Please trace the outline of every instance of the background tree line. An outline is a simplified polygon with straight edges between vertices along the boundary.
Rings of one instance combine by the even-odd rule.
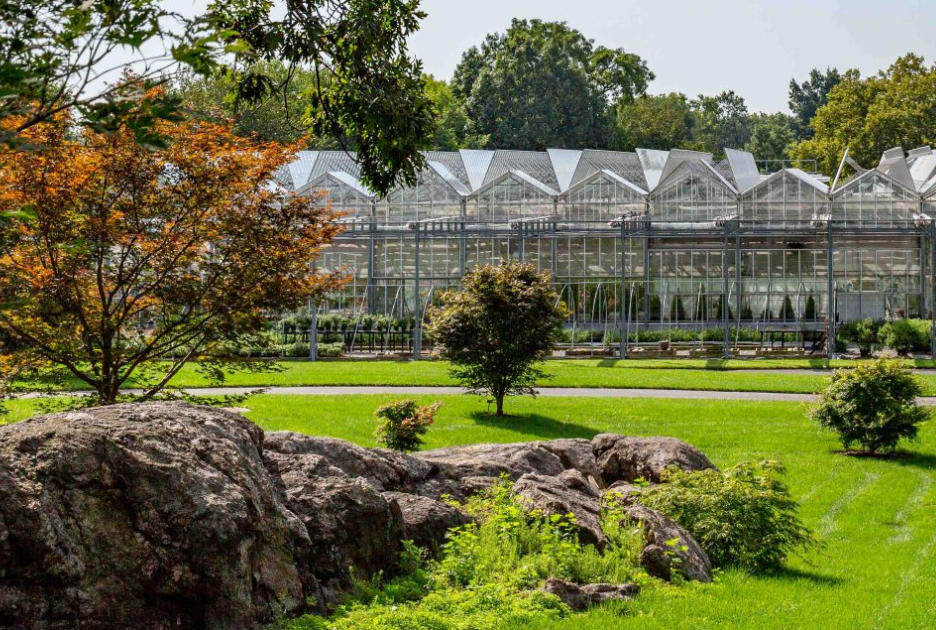
[[[865,78],[857,70],[813,69],[805,80],[790,79],[788,95],[789,112],[751,112],[742,96],[731,89],[715,95],[648,94],[655,75],[642,58],[621,48],[604,48],[563,23],[515,19],[506,32],[489,34],[481,44],[466,51],[450,80],[423,75],[425,93],[435,110],[434,126],[424,143],[426,149],[449,150],[471,148],[543,150],[549,147],[623,150],[683,148],[710,152],[721,158],[726,147],[747,149],[759,160],[794,160],[811,167],[815,159],[821,172],[833,174],[846,146],[861,163],[875,165],[882,151],[898,145],[908,148],[932,142],[936,127],[936,69],[912,53],[900,58],[888,69]],[[289,94],[277,94],[244,108],[236,98],[236,92],[223,76],[209,79],[194,75],[177,86],[183,102],[198,113],[235,117],[238,131],[268,140],[294,141],[309,128],[308,121],[321,115],[309,88],[316,79],[309,70],[294,69]],[[311,141],[314,148],[353,147],[354,138],[320,137]],[[273,77],[287,70],[276,61],[268,61],[264,72]]]

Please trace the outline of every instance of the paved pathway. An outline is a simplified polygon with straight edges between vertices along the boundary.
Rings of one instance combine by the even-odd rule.
[[[556,388],[538,388],[538,394],[543,397],[618,398],[708,400],[769,401],[792,402],[813,402],[817,398],[812,394],[701,390],[610,388]],[[462,394],[464,390],[458,387],[424,386],[296,386],[292,387],[230,387],[185,389],[187,393],[197,396],[245,395],[255,392],[271,395],[325,396],[360,395],[453,395]],[[936,406],[936,397],[919,398],[919,403],[930,406]],[[23,398],[37,398],[38,394],[28,393],[16,397]],[[128,394],[142,393],[138,390],[124,390]],[[87,391],[71,395],[87,395]]]
[[[811,402],[816,400],[816,396],[810,394],[726,391],[659,389],[592,388],[557,388],[538,388],[539,395],[543,397],[641,398],[707,400]],[[457,387],[438,387],[418,386],[408,387],[386,386],[306,386],[304,387],[271,387],[264,389],[263,393],[271,395],[295,395],[306,396],[325,395],[329,396],[390,394],[399,395],[439,395],[462,394],[464,390]],[[194,395],[241,395],[256,391],[257,388],[229,388],[216,388],[192,389],[186,391]],[[921,404],[936,406],[936,397],[925,397],[920,399]]]

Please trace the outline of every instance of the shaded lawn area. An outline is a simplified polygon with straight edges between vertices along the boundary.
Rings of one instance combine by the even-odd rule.
[[[917,630],[936,627],[936,508],[936,422],[924,425],[919,442],[907,445],[911,455],[891,460],[851,458],[832,453],[838,446],[833,437],[820,431],[804,418],[803,407],[797,403],[623,399],[510,399],[506,409],[514,418],[498,419],[487,417],[485,401],[466,396],[418,397],[426,403],[439,399],[444,403],[428,436],[427,448],[478,442],[504,442],[565,437],[590,437],[599,432],[680,437],[701,448],[721,467],[747,460],[779,459],[789,468],[787,479],[808,525],[820,534],[826,548],[805,558],[792,558],[782,574],[752,577],[732,571],[723,572],[715,585],[651,589],[631,603],[589,612],[543,628],[567,630],[721,630],[726,629]],[[249,416],[267,429],[286,429],[353,440],[363,446],[374,446],[372,411],[393,396],[298,397],[261,395],[248,401]]]

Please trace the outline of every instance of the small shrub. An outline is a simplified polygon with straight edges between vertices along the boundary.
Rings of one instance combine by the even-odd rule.
[[[319,343],[317,346],[317,352],[318,356],[328,358],[334,358],[339,357],[343,354],[344,346],[341,342],[335,343]]]
[[[881,327],[879,334],[881,341],[888,347],[892,348],[902,356],[907,356],[911,351],[923,352],[928,350],[930,346],[930,323],[923,320],[902,319],[888,322]]]
[[[854,339],[858,347],[859,351],[861,357],[869,357],[872,352],[874,343],[877,341],[877,332],[874,320],[868,318],[858,322],[854,325]]]
[[[869,364],[834,372],[817,405],[808,414],[823,427],[835,431],[846,449],[857,444],[871,453],[894,449],[902,438],[913,439],[917,436],[919,424],[929,418],[929,411],[917,404],[916,398],[924,393],[922,384],[910,371],[898,362],[881,359]]]
[[[645,487],[639,497],[640,503],[671,517],[690,532],[708,554],[716,566],[735,566],[752,572],[776,569],[783,563],[790,552],[805,549],[815,544],[815,537],[802,523],[798,515],[798,504],[790,497],[787,487],[777,478],[784,468],[774,461],[757,464],[743,463],[724,471],[712,470],[690,472],[674,469],[664,472],[664,483]]]
[[[429,406],[419,407],[415,400],[401,400],[379,407],[375,412],[375,416],[383,421],[378,427],[375,434],[379,443],[391,449],[404,452],[415,451],[424,443],[420,436],[426,434],[433,421],[435,413],[441,405],[441,401]]]

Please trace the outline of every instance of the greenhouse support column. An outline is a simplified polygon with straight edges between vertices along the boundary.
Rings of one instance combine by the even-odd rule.
[[[628,341],[627,337],[629,332],[625,326],[625,322],[629,306],[626,294],[626,221],[624,217],[621,217],[620,222],[621,256],[620,272],[621,276],[620,289],[621,293],[620,306],[620,359],[626,359],[628,350]]]
[[[643,238],[644,251],[643,270],[643,294],[644,319],[645,325],[649,326],[651,318],[651,305],[650,282],[650,238],[648,233]],[[644,229],[649,230],[649,221]]]
[[[930,310],[929,315],[931,322],[931,355],[936,357],[936,224],[931,223],[929,227],[929,235],[930,279],[929,285],[930,299]]]
[[[833,248],[833,231],[832,218],[830,214],[828,221],[827,230],[827,280],[828,284],[827,288],[828,294],[827,319],[828,323],[827,330],[827,354],[830,359],[834,357],[836,342],[836,316],[837,306],[835,303],[835,292]]]
[[[376,225],[372,222],[368,233],[367,248],[367,254],[368,258],[367,267],[367,286],[365,298],[367,301],[367,310],[370,315],[377,315],[377,293],[374,278],[375,275],[374,270],[376,262]]]
[[[723,358],[727,359],[730,358],[730,340],[728,295],[729,291],[728,263],[729,241],[729,223],[726,222],[724,228],[722,258],[722,288],[723,292],[721,301],[722,311],[721,315],[723,324]]]
[[[310,347],[309,354],[309,360],[313,362],[317,360],[317,306],[313,300],[309,300],[310,325],[309,336]]]
[[[418,222],[414,224],[415,228],[414,246],[415,248],[415,274],[414,281],[415,303],[415,314],[413,330],[413,354],[414,360],[419,360],[421,355],[422,345],[422,315],[420,291],[420,237],[421,227]]]
[[[740,228],[739,232],[736,236],[735,245],[735,283],[737,320],[740,326],[740,322],[742,311],[742,268],[741,241]]]

